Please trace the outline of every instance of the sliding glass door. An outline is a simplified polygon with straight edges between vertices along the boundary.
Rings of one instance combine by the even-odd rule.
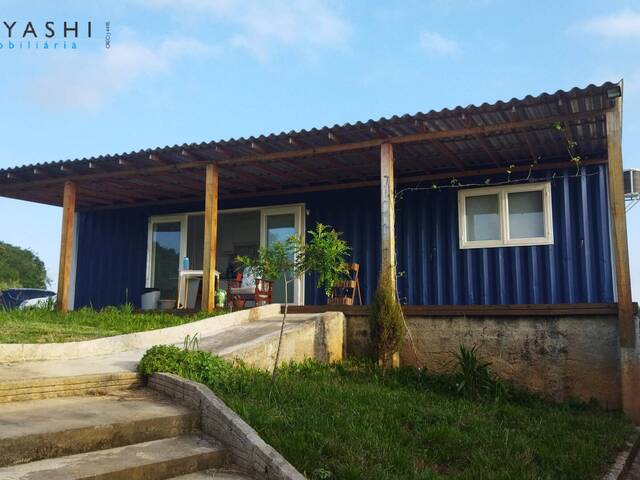
[[[304,223],[303,206],[299,205],[292,206],[268,208],[262,209],[261,217],[262,245],[268,247],[277,242],[284,242],[293,235],[299,236],[303,234],[304,230]],[[287,298],[290,303],[299,304],[303,304],[304,294],[304,283],[303,279],[297,279],[288,284],[287,293]],[[284,282],[282,279],[274,283],[273,292],[273,301],[277,303],[283,303],[285,299]]]
[[[222,287],[227,286],[224,280],[235,276],[235,258],[239,255],[256,257],[259,246],[269,246],[277,242],[283,242],[292,235],[302,235],[304,231],[304,206],[299,204],[279,207],[252,208],[220,211],[218,221],[216,269],[221,273]],[[177,299],[178,295],[179,273],[184,256],[188,257],[191,270],[203,270],[204,230],[204,215],[200,211],[181,214],[154,216],[149,219],[149,226],[146,286],[160,289],[162,299]],[[287,293],[289,302],[293,304],[303,304],[304,294],[304,282],[299,279],[289,285]],[[284,283],[280,281],[274,284],[273,302],[284,302]]]
[[[177,299],[178,282],[181,254],[184,250],[185,230],[184,220],[179,217],[167,217],[161,220],[153,220],[150,225],[149,252],[150,267],[148,271],[150,277],[147,281],[147,285],[160,290],[162,299]]]

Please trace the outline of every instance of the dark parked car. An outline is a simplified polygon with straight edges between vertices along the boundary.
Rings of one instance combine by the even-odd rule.
[[[26,288],[12,288],[0,292],[0,308],[13,309],[39,305],[50,299],[55,300],[56,293],[54,292],[42,289]]]

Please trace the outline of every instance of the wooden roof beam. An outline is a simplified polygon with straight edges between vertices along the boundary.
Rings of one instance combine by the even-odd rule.
[[[104,205],[108,205],[113,203],[113,195],[107,194],[103,192],[91,187],[87,185],[77,185],[77,189],[78,201],[82,203],[83,202],[96,203]]]
[[[257,188],[262,183],[274,184],[267,178],[247,172],[238,173],[231,168],[220,169],[219,175],[223,177],[221,182],[222,186],[226,183],[231,183],[238,189],[251,191]],[[207,158],[199,154],[183,148],[181,154],[192,161],[196,161],[200,163],[204,166],[208,163],[216,163],[216,161]],[[230,153],[221,147],[216,145],[216,151],[225,156],[225,158],[231,158]],[[249,183],[235,178],[240,175],[247,177],[257,180],[257,183]],[[231,164],[227,167],[235,167],[236,165]]]
[[[230,151],[218,144],[216,144],[214,150],[218,153],[225,159],[230,159],[234,158],[234,156]]]
[[[233,172],[230,172],[229,169],[221,169],[219,173],[220,177],[220,183],[219,188],[222,190],[228,188],[232,188],[248,191],[252,191],[251,186],[248,186],[246,182],[239,181],[229,174],[233,175]],[[204,171],[201,175],[195,172],[182,170],[179,178],[187,176],[186,177],[194,181],[199,185],[204,186]],[[199,155],[195,156],[193,154],[191,158],[201,158],[203,162],[207,161],[203,156]],[[187,151],[187,155],[190,155]]]
[[[259,164],[257,165],[253,165],[252,167],[268,174],[274,175],[278,178],[285,179],[289,176],[292,176],[299,179],[304,180],[308,180],[308,178],[298,172],[294,169],[284,172],[273,167],[273,166],[266,164]]]
[[[438,152],[451,162],[454,166],[460,170],[464,170],[465,169],[464,165],[458,157],[440,140],[435,139],[430,142]]]
[[[236,188],[243,190],[251,191],[253,189],[247,187],[246,183],[237,181],[232,177],[228,176],[230,172],[226,169],[219,171],[220,181],[220,188],[223,189],[227,187]],[[181,154],[191,162],[199,162],[203,168],[209,163],[217,163],[218,160],[210,159],[199,153],[186,149],[182,149]],[[229,152],[219,146],[216,146],[215,150],[225,158],[231,158]],[[197,179],[191,174],[189,174],[190,177],[195,179],[204,185],[205,180],[204,176],[198,176]]]
[[[255,191],[244,193],[234,193],[225,195],[224,199],[245,198],[252,198],[271,195],[288,195],[299,193],[322,191],[329,191],[376,186],[380,184],[379,178],[348,182],[281,189]],[[423,175],[397,177],[398,184],[448,179],[452,177],[461,178],[465,177],[498,174],[504,174],[504,167],[496,167],[488,169],[476,169],[459,172],[453,171]],[[557,163],[540,164],[531,166],[527,165],[521,165],[513,168],[513,172],[527,172],[531,169],[535,170],[559,169],[566,168],[566,162],[555,162]],[[146,202],[135,204],[137,206],[195,202],[202,199],[197,197],[185,197],[180,199],[166,200],[161,200],[153,202]],[[583,161],[583,165],[598,165],[607,163],[607,159],[591,159]],[[85,210],[98,211],[113,208],[127,208],[125,206],[89,208]]]
[[[296,149],[301,150],[310,148],[308,144],[307,143],[289,136],[288,142],[290,146],[291,145],[295,147]]]
[[[327,176],[322,172],[318,170],[308,168],[296,161],[290,160],[285,160],[282,162],[289,166],[292,169],[296,169],[301,171],[313,177],[316,177],[324,181],[335,182],[335,178],[331,178]]]
[[[59,170],[65,174],[76,174],[77,172],[77,170],[70,165],[68,164],[62,164],[59,166]]]
[[[438,140],[434,140],[429,142],[438,152],[441,155],[455,165],[458,170],[464,170],[463,164],[456,154],[455,154],[442,142]],[[416,119],[413,124],[421,133],[428,133],[432,131],[426,123],[422,120],[418,120]],[[431,171],[432,164],[420,157],[419,161],[420,165],[424,166],[428,171]]]
[[[166,165],[176,165],[177,163],[166,157],[166,156],[155,153],[153,153],[149,155],[149,159],[153,161],[155,163],[160,163]]]
[[[180,182],[169,182],[156,178],[150,178],[152,179],[141,177],[143,178],[135,178],[127,179],[127,183],[134,187],[148,188],[175,193],[182,193],[193,188],[193,186]]]
[[[575,150],[578,145],[576,141],[570,124],[568,120],[562,122],[563,127],[567,141],[572,145],[567,145],[567,150],[568,154],[576,153]],[[571,113],[569,106],[570,104],[570,99],[566,97],[558,99],[558,105],[561,110],[567,115]]]
[[[489,157],[494,164],[499,167],[504,163],[499,159],[499,155],[491,144],[483,135],[479,134],[474,134],[473,137],[480,145],[481,147]],[[467,117],[463,113],[462,119],[467,128],[473,128],[479,126],[477,122],[471,117]]]
[[[5,178],[9,179],[20,180],[26,180],[23,173],[24,172],[18,173],[14,171],[11,171],[6,173]]]
[[[378,147],[385,142],[396,144],[425,142],[436,140],[459,138],[476,134],[485,134],[503,132],[512,132],[540,126],[544,128],[550,128],[554,122],[592,118],[603,115],[608,109],[582,112],[569,115],[558,115],[544,118],[524,120],[519,122],[509,122],[454,130],[427,132],[391,137],[387,139],[377,139],[318,147],[300,150],[292,150],[277,152],[261,155],[248,155],[240,157],[219,160],[219,165],[249,163],[306,157]],[[195,168],[205,166],[199,161],[194,162],[188,161],[177,164],[150,166],[145,169],[146,173],[152,173],[185,168]],[[75,176],[79,181],[91,177],[97,179],[101,178],[126,176],[139,174],[138,169],[128,169],[120,171],[86,174]],[[24,187],[27,183],[30,188],[37,185],[43,185],[61,182],[60,177],[27,182],[23,185],[13,184],[8,185],[0,183],[0,192],[8,191],[12,189]],[[73,177],[65,177],[67,181]]]
[[[348,163],[343,161],[343,159],[339,159],[332,156],[328,156],[323,159],[334,168],[339,171],[345,172],[345,170],[349,172],[354,177],[358,178],[363,176],[363,172],[359,170],[355,167]]]
[[[390,137],[390,136],[387,132],[383,131],[381,127],[376,127],[373,126],[369,127],[369,132],[377,138],[381,139],[385,139]]]
[[[254,180],[256,183],[251,186],[258,187],[262,184],[273,185],[279,186],[278,182],[268,176],[257,175],[251,172],[245,171],[238,172],[235,169],[230,171],[238,177],[243,178],[249,178]],[[237,166],[242,168],[242,165]],[[231,167],[231,165],[228,166]]]
[[[100,193],[109,196],[116,196],[134,201],[134,202],[143,199],[150,199],[157,198],[158,188],[150,189],[144,189],[139,186],[135,188],[128,188],[119,184],[111,182],[100,182],[100,184],[92,184],[92,191]]]
[[[530,136],[527,130],[523,130],[520,134],[524,139],[530,156],[533,164],[537,163],[540,158],[533,145],[531,141]],[[518,108],[514,106],[511,111],[512,115],[516,122],[522,122],[523,118]]]
[[[264,146],[254,141],[251,141],[250,148],[251,146],[251,149],[256,151],[262,154],[264,154],[268,153]]]
[[[397,183],[401,184],[439,180],[446,180],[452,177],[460,178],[487,175],[491,175],[504,174],[505,170],[504,167],[494,167],[489,169],[477,169],[461,171],[453,171],[412,176],[396,177]],[[373,179],[369,180],[360,180],[352,182],[345,182],[329,185],[320,185],[308,187],[296,188],[273,191],[268,191],[260,192],[260,195],[279,195],[320,191],[358,188],[375,186],[380,184],[380,179]],[[556,162],[556,163],[529,165],[521,165],[513,167],[512,172],[519,173],[517,172],[525,173],[531,170],[535,171],[553,169],[561,169],[566,168],[566,162]],[[599,165],[608,162],[604,159],[592,159],[583,161],[583,165]],[[248,194],[233,194],[226,198],[245,198],[257,196],[255,193]]]
[[[422,171],[425,175],[432,171],[432,165],[427,161],[425,161],[424,156],[420,155],[406,155],[406,154],[402,156],[401,160],[402,161],[398,160],[398,164],[403,163],[409,164],[413,169]],[[399,173],[399,165],[395,165]]]
[[[335,132],[330,131],[327,133],[327,137],[332,143],[337,144],[343,144],[350,143],[345,139],[339,134]]]

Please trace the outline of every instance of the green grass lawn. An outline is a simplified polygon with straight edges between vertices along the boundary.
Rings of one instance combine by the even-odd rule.
[[[415,369],[402,369],[385,375],[373,364],[349,362],[328,366],[312,362],[291,365],[281,370],[274,389],[267,373],[241,366],[233,366],[205,352],[189,352],[173,347],[154,347],[145,357],[139,367],[141,372],[168,371],[205,383],[303,473],[312,479],[554,479],[600,479],[631,432],[630,423],[619,413],[605,412],[594,406],[574,403],[561,405],[551,404],[527,394],[513,391],[508,400],[492,401],[473,400],[459,396],[453,376],[431,376]]]
[[[0,343],[38,343],[78,341],[175,326],[212,316],[212,314],[199,312],[195,314],[180,316],[167,313],[134,313],[130,307],[109,307],[99,311],[86,308],[64,314],[51,310],[42,309],[4,310],[0,309]]]

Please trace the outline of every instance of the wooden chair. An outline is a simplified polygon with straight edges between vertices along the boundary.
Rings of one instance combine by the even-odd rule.
[[[333,293],[332,297],[327,299],[327,303],[331,305],[354,305],[355,295],[357,290],[359,304],[362,305],[362,299],[358,276],[359,272],[359,263],[352,263],[348,265],[349,273],[349,279],[337,283],[333,288]]]
[[[268,280],[248,278],[248,275],[245,274],[246,268],[245,271],[240,271],[236,273],[236,278],[228,281],[227,288],[227,301],[229,306],[234,310],[245,308],[246,302],[254,302],[254,306],[260,306],[272,303],[273,282]]]

